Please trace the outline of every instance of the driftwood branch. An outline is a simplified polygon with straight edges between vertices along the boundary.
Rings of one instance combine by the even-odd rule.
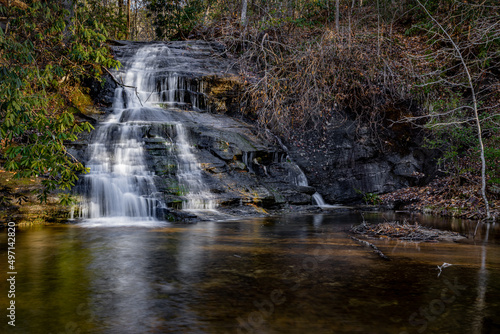
[[[120,86],[129,88],[133,88],[135,89],[138,87],[133,86],[129,86],[124,84],[115,77],[107,68],[103,67],[103,68],[111,77],[114,82]]]
[[[378,249],[378,247],[373,244],[363,240],[357,238],[352,236],[350,236],[351,239],[365,246],[372,248],[375,253],[385,260],[390,260],[383,252]]]
[[[129,88],[133,88],[139,101],[141,104],[142,107],[143,105],[143,104],[138,94],[137,87],[123,84],[123,82],[119,81],[107,68],[103,67],[103,68],[110,76],[115,83],[122,87]],[[149,100],[149,97],[148,98]]]

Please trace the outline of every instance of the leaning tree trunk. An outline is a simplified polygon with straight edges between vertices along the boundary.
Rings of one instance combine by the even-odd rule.
[[[468,82],[471,92],[473,103],[473,108],[480,150],[481,170],[481,181],[482,185],[481,190],[481,194],[485,203],[485,207],[486,211],[487,219],[491,219],[491,215],[488,201],[486,193],[486,167],[485,152],[482,135],[482,131],[481,124],[478,113],[477,99],[471,75],[468,67],[458,46],[451,37],[448,33],[439,22],[435,19],[421,2],[417,0],[418,3],[423,9],[430,18],[443,32],[452,44],[458,55],[466,73]]]

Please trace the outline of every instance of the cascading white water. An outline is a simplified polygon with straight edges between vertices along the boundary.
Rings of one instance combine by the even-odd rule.
[[[133,219],[134,221],[155,220],[158,202],[154,197],[156,190],[153,180],[153,174],[148,170],[144,157],[144,150],[142,141],[143,129],[143,124],[126,120],[125,112],[130,113],[142,107],[142,102],[134,89],[119,86],[115,91],[112,114],[95,130],[93,142],[89,146],[89,160],[86,166],[90,168],[90,173],[84,175],[84,184],[86,195],[80,206],[80,217],[88,219],[110,219],[116,222],[121,222]],[[140,50],[132,59],[128,65],[128,69],[125,75],[124,86],[143,87],[143,80],[140,71],[144,69],[144,60],[148,55],[148,51]]]
[[[84,218],[122,217],[134,217],[142,220],[154,219],[156,202],[150,195],[156,192],[151,173],[147,170],[143,158],[143,149],[141,144],[138,140],[140,130],[138,126],[120,124],[109,122],[98,129],[96,139],[90,146],[91,158],[87,165],[90,169],[90,173],[84,176],[86,186],[89,190],[87,199],[82,203],[80,216]]]
[[[248,170],[253,173],[254,172],[252,167],[254,156],[254,152],[243,152],[242,155],[242,159],[243,163],[247,166]]]
[[[327,206],[327,205],[324,200],[322,196],[317,192],[315,192],[312,196],[312,197],[315,202],[317,206],[322,207]]]
[[[300,168],[298,165],[297,168],[299,172],[293,179],[295,184],[299,186],[309,186],[307,178],[304,173]],[[312,196],[312,198],[315,204],[320,207],[326,207],[330,205],[326,204],[322,196],[322,195],[317,192],[315,192]]]
[[[207,186],[203,181],[201,167],[192,151],[192,145],[190,144],[188,134],[185,128],[181,123],[176,124],[177,140],[178,169],[177,178],[178,176],[180,186],[185,187],[186,191],[185,200],[183,203],[181,208],[188,210],[214,210],[217,204]]]
[[[122,60],[123,69],[115,75],[124,82],[115,91],[112,112],[105,121],[98,126],[88,150],[90,158],[86,166],[90,168],[90,173],[83,176],[84,198],[80,206],[80,217],[90,220],[136,221],[147,221],[156,220],[156,210],[163,205],[155,198],[157,192],[154,182],[154,174],[149,171],[145,159],[144,138],[149,124],[156,122],[175,124],[176,140],[173,144],[177,153],[179,189],[184,199],[183,209],[214,209],[216,204],[203,180],[200,165],[197,161],[190,143],[187,129],[172,113],[170,108],[196,110],[200,109],[199,84],[196,80],[189,80],[184,76],[178,74],[179,66],[178,55],[173,55],[170,49],[163,44],[141,47],[131,58]]]

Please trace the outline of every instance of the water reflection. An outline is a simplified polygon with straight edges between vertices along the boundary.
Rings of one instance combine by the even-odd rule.
[[[204,222],[192,225],[166,225],[154,228],[132,227],[86,228],[76,225],[36,228],[19,231],[16,239],[18,272],[16,303],[17,318],[16,327],[7,329],[13,333],[404,333],[493,333],[499,328],[500,274],[500,257],[497,226],[493,225],[480,226],[475,239],[459,243],[410,243],[384,239],[372,240],[392,261],[385,261],[347,237],[346,231],[360,220],[361,215],[338,214],[330,215],[290,216],[222,222]],[[475,231],[475,222],[441,222],[445,226],[454,226],[461,231]],[[365,219],[374,222],[397,218],[417,219],[413,217],[365,214]],[[438,277],[437,265],[452,263]],[[8,302],[6,294],[0,294],[2,308]],[[0,288],[5,292],[7,287],[3,279]],[[2,233],[2,242],[6,242],[6,234]],[[427,224],[439,224],[431,219]],[[0,270],[5,271],[3,260]]]
[[[205,258],[207,254],[206,250],[215,243],[218,232],[217,225],[215,222],[205,222],[203,228],[194,228],[186,229],[179,241],[179,245],[177,255],[178,264],[177,265],[178,271],[187,277],[194,272],[201,272],[206,260]]]
[[[490,228],[490,224],[486,224],[486,232],[481,247],[481,265],[478,273],[477,296],[476,302],[474,306],[475,311],[475,315],[473,325],[473,329],[475,334],[481,334],[483,325],[484,313],[486,305],[485,299],[487,287],[488,273],[486,265],[487,251],[487,246]]]
[[[144,322],[150,323],[155,320],[148,317],[149,303],[154,294],[151,287],[148,259],[150,258],[149,248],[141,245],[150,242],[150,234],[144,230],[139,230],[132,234],[128,232],[111,230],[98,234],[88,231],[82,231],[79,237],[83,239],[88,248],[91,259],[87,266],[90,283],[89,310],[95,310],[95,315],[100,324],[104,324],[113,332],[118,332],[122,328],[126,328],[130,332],[139,333],[144,326]]]

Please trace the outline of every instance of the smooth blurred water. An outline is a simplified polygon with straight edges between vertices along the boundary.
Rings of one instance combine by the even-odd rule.
[[[0,328],[1,333],[325,333],[497,333],[500,327],[500,232],[498,224],[480,226],[475,239],[457,243],[410,243],[384,239],[372,240],[392,261],[385,261],[366,248],[351,240],[346,232],[350,226],[360,222],[360,214],[340,213],[331,215],[311,215],[253,218],[219,222],[202,222],[190,225],[147,226],[147,221],[134,226],[112,226],[76,224],[22,228],[16,232],[16,327],[8,327],[5,315]],[[448,227],[466,234],[474,232],[476,223],[400,216],[388,214],[365,214],[365,219],[371,222],[406,218],[430,225]],[[1,232],[0,275],[7,273],[6,231]],[[8,285],[5,279],[0,280],[0,304],[6,313]],[[453,264],[438,275],[437,266],[445,262]]]

